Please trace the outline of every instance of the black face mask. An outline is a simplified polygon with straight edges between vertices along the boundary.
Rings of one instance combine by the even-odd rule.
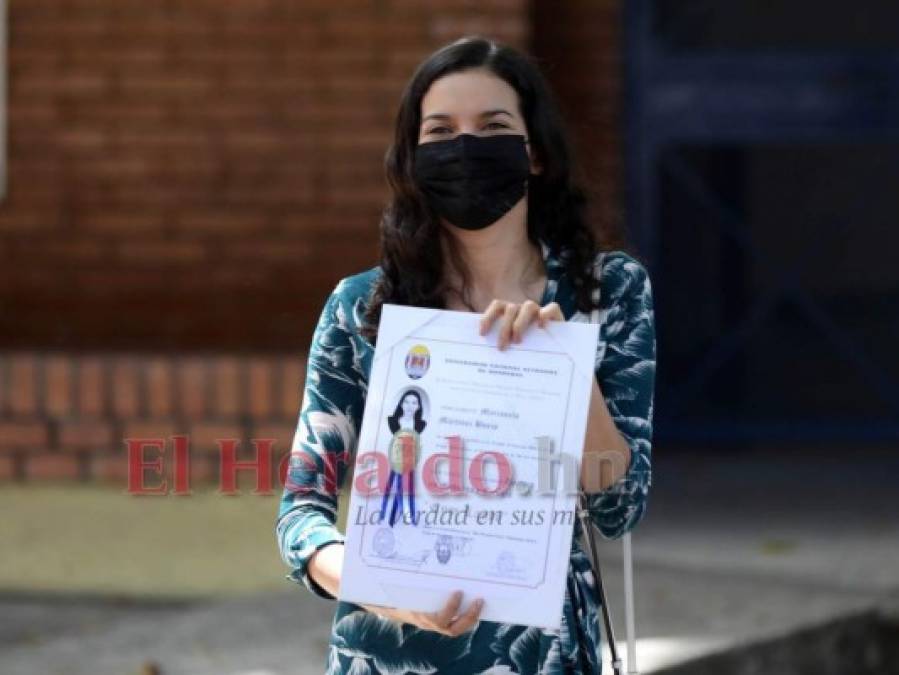
[[[416,146],[413,171],[415,180],[435,212],[457,227],[472,230],[482,229],[493,223],[510,210],[526,193],[526,185],[530,172],[530,163],[523,134],[504,134],[485,136],[459,134],[453,139],[424,143]]]

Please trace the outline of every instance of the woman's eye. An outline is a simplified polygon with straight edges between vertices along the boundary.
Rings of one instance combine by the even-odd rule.
[[[485,128],[490,129],[507,129],[511,128],[506,124],[501,122],[492,122],[487,124]],[[442,126],[431,128],[428,134],[438,134],[450,131],[449,127]]]

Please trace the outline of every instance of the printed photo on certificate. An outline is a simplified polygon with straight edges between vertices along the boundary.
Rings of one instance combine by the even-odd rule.
[[[466,598],[485,598],[481,620],[559,628],[579,483],[579,472],[597,351],[598,325],[586,323],[549,322],[546,328],[530,326],[521,342],[497,349],[497,325],[485,336],[478,335],[478,313],[418,308],[384,304],[356,455],[347,515],[345,551],[339,598],[345,601],[424,611],[441,609],[452,590],[463,589]]]

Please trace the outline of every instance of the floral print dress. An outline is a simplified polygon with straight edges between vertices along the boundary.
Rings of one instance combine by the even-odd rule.
[[[560,629],[556,630],[482,620],[468,632],[454,638],[376,615],[355,604],[337,600],[307,574],[308,561],[317,549],[345,539],[337,527],[338,489],[352,468],[375,347],[357,332],[379,267],[341,279],[326,301],[310,345],[304,395],[274,530],[281,557],[292,570],[286,577],[323,598],[336,600],[327,659],[322,668],[326,675],[412,674],[556,674],[599,675],[602,655],[601,610],[595,599],[592,570],[581,540],[581,524],[575,521]],[[596,376],[612,418],[632,450],[632,461],[625,475],[606,490],[587,495],[589,516],[605,540],[617,539],[630,530],[644,517],[651,480],[651,447],[656,344],[650,278],[641,263],[621,250],[599,252],[593,267],[600,280],[600,309],[591,316],[575,311],[573,291],[557,255],[541,242],[547,278],[541,306],[556,300],[567,321],[596,321],[601,325],[595,364]]]

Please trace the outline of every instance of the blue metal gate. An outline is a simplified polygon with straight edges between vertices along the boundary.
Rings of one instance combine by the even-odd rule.
[[[792,12],[807,12],[803,28],[784,29],[784,16],[759,16],[765,3],[688,0],[625,0],[626,208],[629,230],[654,280],[659,349],[655,438],[682,441],[830,440],[877,441],[899,437],[899,281],[884,247],[899,250],[899,94],[899,7],[890,2],[868,3],[867,24],[850,29],[840,26],[840,11],[851,14],[844,2],[821,13],[822,3],[791,2]],[[863,231],[871,246],[858,246]]]

